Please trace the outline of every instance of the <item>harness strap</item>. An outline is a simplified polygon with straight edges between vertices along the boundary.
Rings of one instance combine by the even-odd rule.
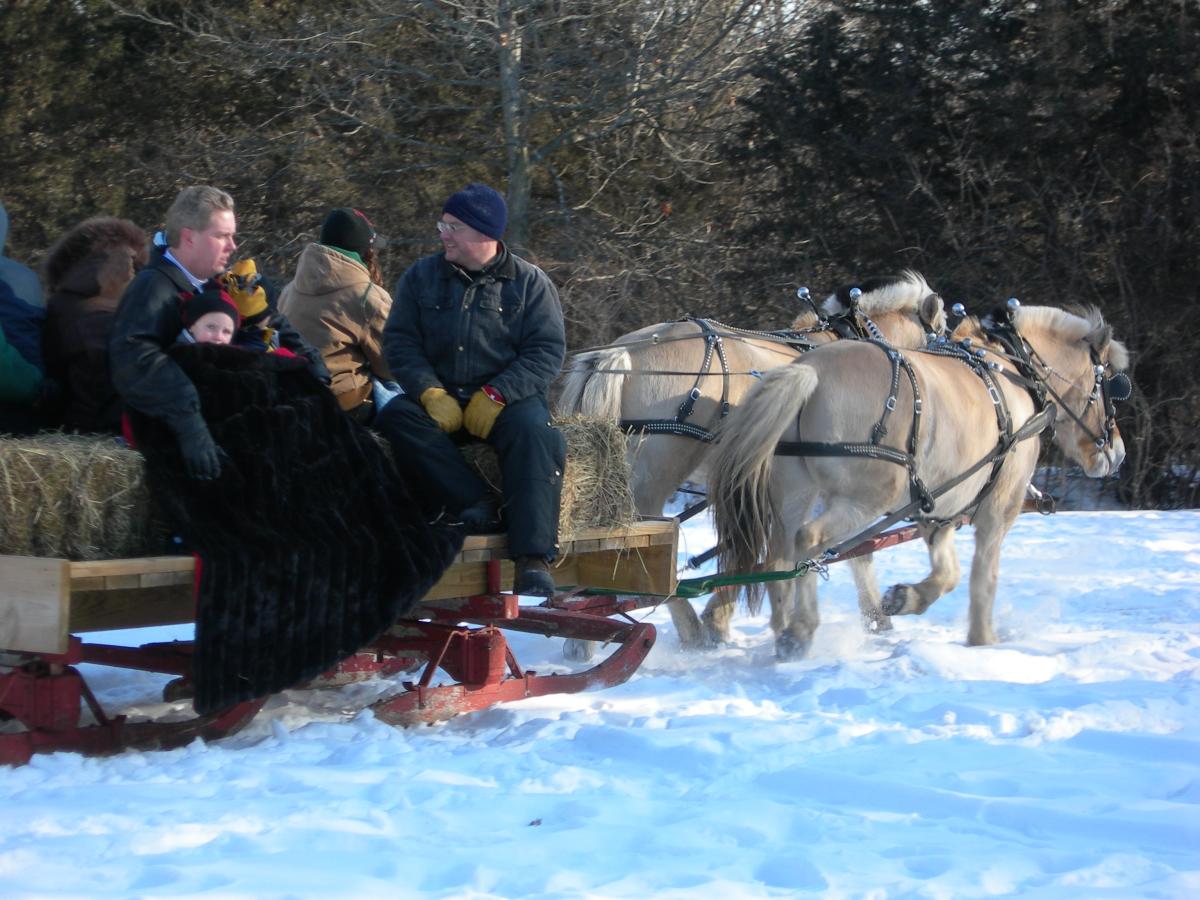
[[[1014,433],[1009,434],[1006,439],[999,442],[994,449],[963,472],[936,488],[931,494],[935,500],[968,479],[990,462],[998,459],[1002,460],[1016,444],[1040,434],[1051,425],[1055,416],[1055,406],[1048,406],[1032,416]],[[915,500],[899,509],[888,514],[864,531],[826,550],[822,558],[836,556],[863,542],[871,539],[903,519],[909,518],[919,505],[919,501]],[[996,482],[994,472],[980,493],[965,509],[972,509],[993,490]],[[963,514],[965,510],[947,518],[950,522]]]
[[[728,415],[730,409],[729,398],[730,373],[722,337],[707,319],[686,317],[686,321],[692,322],[700,327],[705,344],[704,356],[692,387],[681,403],[674,419],[622,419],[618,425],[628,433],[668,434],[693,438],[710,444],[715,438],[712,430],[686,421],[692,416],[696,401],[702,396],[701,385],[704,378],[710,374],[714,350],[720,362],[722,381],[722,389],[717,418],[718,422]]]
[[[619,421],[619,427],[627,433],[667,434],[692,438],[708,443],[715,441],[715,436],[713,432],[701,426],[676,420],[656,419],[624,419]]]

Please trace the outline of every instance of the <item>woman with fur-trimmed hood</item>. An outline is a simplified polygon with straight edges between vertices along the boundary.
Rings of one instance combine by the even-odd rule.
[[[120,432],[122,402],[110,379],[109,340],[116,310],[125,289],[137,271],[148,262],[147,234],[132,221],[111,217],[95,217],[81,222],[62,236],[49,251],[43,268],[48,290],[47,315],[43,345],[46,374],[60,385],[64,394],[63,426],[68,430],[84,433]]]

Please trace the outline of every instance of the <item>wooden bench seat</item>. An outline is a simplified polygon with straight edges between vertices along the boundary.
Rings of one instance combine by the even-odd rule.
[[[0,556],[0,651],[65,654],[70,634],[193,622],[194,559],[185,555],[92,561],[74,561],[47,558]],[[559,588],[578,586],[637,594],[668,596],[675,590],[678,529],[675,519],[644,519],[627,527],[583,529],[561,544],[559,559],[551,570]],[[469,596],[486,592],[488,561],[501,560],[501,586],[511,588],[513,571],[508,555],[505,535],[468,536],[456,560],[423,599],[442,600]]]

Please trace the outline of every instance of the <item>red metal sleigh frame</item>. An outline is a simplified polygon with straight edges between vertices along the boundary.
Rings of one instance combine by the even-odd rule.
[[[630,678],[655,643],[655,627],[616,615],[658,603],[673,590],[678,531],[674,520],[646,520],[626,529],[590,529],[564,544],[563,564],[555,569],[558,582],[637,592],[634,596],[565,593],[540,606],[520,606],[518,597],[500,591],[512,576],[502,536],[471,537],[459,558],[418,609],[417,618],[405,619],[311,685],[333,687],[374,676],[413,672],[414,678],[371,707],[380,720],[399,725],[438,721],[505,701],[619,684]],[[186,697],[193,645],[185,641],[125,647],[83,641],[75,632],[130,628],[190,621],[191,559],[170,557],[85,563],[0,556],[0,720],[16,719],[24,730],[0,729],[0,764],[23,764],[36,752],[64,750],[100,755],[130,748],[163,749],[183,745],[198,737],[211,740],[232,734],[252,719],[268,698],[243,703],[218,714],[177,721],[133,721],[106,713],[76,666],[87,663],[176,675],[172,694]],[[617,645],[606,658],[584,671],[544,675],[520,666],[503,632],[517,631]],[[435,683],[439,669],[454,682]]]

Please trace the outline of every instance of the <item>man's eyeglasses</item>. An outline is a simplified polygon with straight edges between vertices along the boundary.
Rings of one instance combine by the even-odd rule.
[[[444,234],[453,234],[468,227],[468,226],[462,223],[454,223],[439,221],[436,224],[438,232]]]

